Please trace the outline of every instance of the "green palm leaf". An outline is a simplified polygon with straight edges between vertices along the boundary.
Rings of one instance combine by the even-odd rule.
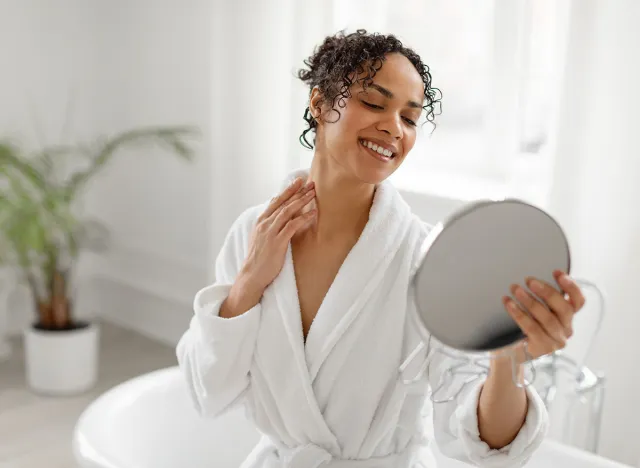
[[[88,181],[107,165],[116,152],[125,148],[153,144],[157,144],[165,147],[184,159],[190,160],[194,157],[192,151],[182,140],[197,133],[195,129],[191,127],[152,127],[127,131],[101,143],[90,157],[91,164],[86,170],[75,173],[67,185],[67,197],[71,201]]]
[[[186,141],[197,133],[193,127],[149,127],[122,132],[111,138],[100,138],[89,144],[66,145],[47,147],[38,152],[29,154],[7,141],[0,141],[0,263],[16,266],[28,282],[37,305],[50,301],[55,278],[67,278],[69,270],[80,253],[84,250],[105,252],[109,239],[107,227],[96,219],[85,219],[76,209],[75,199],[94,177],[103,170],[120,150],[156,144],[185,160],[192,160],[193,154]],[[71,171],[67,171],[68,163],[76,161],[83,163],[84,167]]]

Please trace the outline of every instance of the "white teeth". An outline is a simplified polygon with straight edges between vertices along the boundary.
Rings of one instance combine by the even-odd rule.
[[[392,152],[386,149],[371,142],[370,141],[362,140],[363,145],[369,148],[378,153],[390,158],[393,154]]]

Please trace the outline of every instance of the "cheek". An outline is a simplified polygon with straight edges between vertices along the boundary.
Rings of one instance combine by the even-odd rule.
[[[340,109],[340,115],[334,112],[331,120],[335,122],[329,125],[331,127],[331,134],[335,142],[339,141],[341,145],[348,145],[353,143],[362,129],[366,128],[372,124],[371,113],[361,112],[354,106],[354,108],[348,108]]]

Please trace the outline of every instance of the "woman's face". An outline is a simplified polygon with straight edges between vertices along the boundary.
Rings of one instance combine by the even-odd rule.
[[[376,74],[372,83],[364,92],[361,81],[351,86],[351,97],[345,100],[346,107],[340,108],[337,101],[335,107],[340,113],[329,110],[330,103],[322,103],[322,113],[317,130],[316,145],[322,156],[326,157],[363,182],[376,184],[387,178],[399,167],[415,144],[417,123],[421,114],[424,95],[424,86],[420,75],[408,59],[400,53],[388,54],[380,70]],[[317,116],[320,110],[317,103],[323,98],[315,88],[311,97],[311,111]]]

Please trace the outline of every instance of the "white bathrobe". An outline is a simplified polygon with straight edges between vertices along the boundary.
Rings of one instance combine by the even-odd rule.
[[[529,409],[525,424],[512,444],[500,450],[492,450],[480,439],[476,412],[481,380],[459,401],[431,405],[427,391],[436,387],[449,362],[441,355],[434,355],[426,374],[412,383],[426,357],[426,347],[419,347],[421,339],[409,314],[415,310],[411,281],[418,265],[420,248],[430,228],[416,217],[392,185],[387,180],[378,186],[365,230],[345,260],[320,307],[305,343],[290,245],[281,272],[264,293],[260,303],[242,315],[228,320],[217,315],[245,258],[251,230],[268,203],[252,207],[240,215],[230,229],[216,262],[216,282],[196,293],[192,322],[177,346],[177,357],[197,408],[202,414],[213,417],[236,405],[243,405],[263,437],[241,468],[383,468],[436,467],[428,446],[430,421],[439,450],[447,456],[485,467],[511,467],[523,465],[544,438],[548,425],[548,416],[539,395],[528,389]],[[307,171],[300,169],[288,175],[283,186]],[[400,371],[401,365],[417,349],[421,351]]]

